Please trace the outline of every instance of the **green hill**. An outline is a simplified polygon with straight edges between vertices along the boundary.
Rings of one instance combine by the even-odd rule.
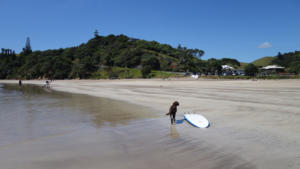
[[[239,65],[238,69],[244,69],[249,63],[244,62],[240,62],[240,67]]]
[[[122,69],[111,69],[116,67],[129,69],[138,69],[142,72],[149,74],[151,70],[170,71],[188,71],[196,72],[200,70],[200,58],[204,53],[204,51],[197,49],[187,49],[189,48],[179,46],[175,48],[167,44],[162,44],[155,41],[149,41],[132,38],[122,35],[116,35],[100,36],[96,33],[94,37],[87,42],[75,47],[60,49],[41,51],[31,51],[31,47],[23,48],[24,51],[17,55],[13,52],[4,48],[0,54],[0,79],[22,78],[31,79],[39,79],[44,78],[55,79],[78,78],[82,79],[89,78],[93,78],[98,71],[115,72],[111,70],[124,70]],[[109,77],[115,77],[117,73],[108,74]]]
[[[0,79],[69,79],[108,78],[118,78],[165,77],[169,76],[169,72],[199,72],[212,75],[219,74],[222,70],[222,65],[227,64],[242,69],[249,63],[241,63],[232,58],[226,58],[218,59],[212,58],[205,60],[200,59],[204,52],[203,50],[195,49],[190,49],[182,46],[174,47],[154,41],[149,41],[138,39],[128,37],[124,35],[116,35],[100,36],[96,33],[95,36],[87,42],[78,46],[51,50],[39,51],[32,51],[30,45],[26,45],[22,52],[17,54],[10,49],[1,48],[0,59]],[[274,63],[286,67],[288,71],[295,73],[299,72],[300,52],[297,51],[283,54],[279,53],[276,57],[265,57],[252,62],[257,66],[264,66]]]
[[[285,67],[286,69],[284,70],[290,73],[297,74],[299,74],[300,72],[300,51],[295,51],[293,52],[283,53],[283,54],[279,52],[277,55],[278,56],[270,57],[264,57],[253,62],[252,63],[260,67],[269,65],[273,64]]]
[[[290,52],[282,54],[279,52],[277,56],[275,56],[273,63],[284,67],[287,69],[285,70],[289,72],[289,73],[300,74],[300,51],[293,51],[295,52]]]
[[[269,65],[273,64],[272,63],[275,59],[275,57],[269,57],[267,56],[256,60],[252,62],[253,64],[259,67],[263,67]]]

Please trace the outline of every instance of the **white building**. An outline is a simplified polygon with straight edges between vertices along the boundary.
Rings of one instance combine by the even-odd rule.
[[[278,74],[276,73],[284,72],[284,70],[285,68],[280,66],[274,65],[269,65],[261,68],[262,72],[262,74],[266,74],[264,75],[269,74]]]

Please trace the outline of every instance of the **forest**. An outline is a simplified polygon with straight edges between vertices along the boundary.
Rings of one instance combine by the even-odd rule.
[[[241,65],[238,60],[230,58],[217,59],[213,58],[206,60],[200,58],[206,53],[200,49],[192,49],[179,45],[176,47],[166,44],[162,44],[155,41],[149,41],[133,38],[123,35],[116,35],[100,36],[96,30],[93,38],[86,42],[78,46],[61,49],[40,51],[33,51],[31,47],[29,38],[28,37],[25,46],[21,52],[17,54],[11,49],[1,49],[0,58],[0,79],[92,79],[137,78],[168,77],[177,74],[183,74],[188,72],[193,73],[199,73],[209,75],[221,75],[223,65],[227,64],[233,67],[241,69]],[[280,53],[276,56],[272,57],[272,64],[284,66],[289,73],[300,74],[300,51],[282,54]],[[252,64],[248,64],[245,68],[246,75],[253,76],[259,71],[258,67]]]
[[[274,64],[279,65],[285,67],[287,72],[296,74],[300,74],[300,51],[294,51],[296,52],[291,52],[282,54],[279,52],[277,56],[275,56],[273,61],[271,62]]]
[[[102,78],[148,78],[153,76],[153,72],[163,72],[167,73],[176,72],[197,72],[215,74],[220,73],[222,64],[229,64],[233,66],[239,66],[240,64],[236,59],[225,58],[218,60],[213,58],[206,61],[200,59],[204,55],[204,51],[199,49],[190,49],[179,45],[175,48],[167,44],[162,44],[155,41],[149,41],[132,38],[122,35],[116,35],[100,36],[95,31],[94,37],[87,42],[75,47],[71,47],[62,49],[39,51],[32,51],[28,38],[26,44],[21,53],[17,54],[10,49],[2,49],[0,56],[0,79],[84,79],[93,78],[97,79]]]

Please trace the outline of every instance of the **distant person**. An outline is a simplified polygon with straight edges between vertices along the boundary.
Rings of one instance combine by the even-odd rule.
[[[50,86],[50,84],[48,80],[46,82],[46,87],[49,88]]]
[[[170,115],[171,123],[172,124],[176,124],[176,118],[177,106],[179,106],[179,102],[177,101],[175,101],[171,106],[169,109],[169,112],[165,115]]]
[[[22,86],[22,82],[23,81],[19,80],[19,86]]]

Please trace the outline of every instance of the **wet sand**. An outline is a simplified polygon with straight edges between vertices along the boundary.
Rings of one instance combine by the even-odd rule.
[[[91,80],[66,80],[64,81],[54,81],[50,86],[54,90],[108,98],[127,102],[133,104],[148,107],[159,117],[153,118],[137,119],[123,126],[107,127],[88,127],[58,136],[34,141],[24,144],[18,144],[8,148],[0,148],[0,164],[9,168],[13,164],[14,168],[131,168],[213,168],[248,168],[277,169],[288,168],[295,169],[300,168],[300,80],[241,81],[189,80],[101,80],[97,81]],[[191,126],[182,120],[183,111],[199,112],[208,118],[212,124],[209,129],[198,129]],[[178,109],[179,113],[177,118],[179,123],[175,126],[170,126],[168,118],[164,116],[170,104],[177,99],[181,104]],[[45,81],[23,81],[27,83],[42,85]],[[0,81],[1,82],[15,83],[17,81]]]

